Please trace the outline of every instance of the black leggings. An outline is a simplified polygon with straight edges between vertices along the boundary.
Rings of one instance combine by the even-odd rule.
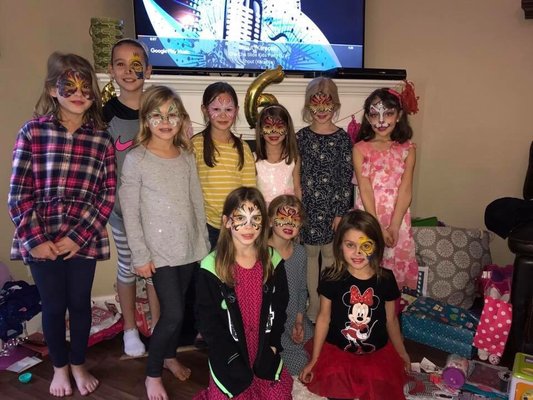
[[[161,313],[150,340],[149,350],[146,375],[150,377],[161,377],[164,359],[175,358],[184,317],[185,301],[185,295],[193,274],[196,263],[192,263],[184,265],[171,267],[167,266],[157,268],[155,273],[152,278],[153,282],[160,304]]]
[[[30,262],[29,264],[32,275],[41,297],[42,309],[42,322],[43,332],[49,351],[52,362],[55,367],[60,368],[70,363],[74,365],[84,365],[91,323],[91,291],[95,272],[96,260],[92,259],[75,258],[67,260],[59,258],[54,261]],[[67,309],[69,313],[70,341],[70,353],[67,345],[65,332],[66,328],[65,319]]]

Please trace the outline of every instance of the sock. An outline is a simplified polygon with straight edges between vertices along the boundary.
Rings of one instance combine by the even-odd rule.
[[[123,339],[124,343],[124,351],[126,355],[134,357],[143,355],[146,350],[145,346],[141,340],[140,341],[139,333],[137,329],[133,328],[134,329],[129,329],[124,331]]]

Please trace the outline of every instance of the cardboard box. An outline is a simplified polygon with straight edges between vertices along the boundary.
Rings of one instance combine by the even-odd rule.
[[[478,322],[478,319],[467,310],[462,308],[443,303],[427,297],[420,297],[405,309],[401,316],[402,333],[406,338],[444,351],[448,353],[454,353],[470,359],[473,357],[475,349],[472,345]]]

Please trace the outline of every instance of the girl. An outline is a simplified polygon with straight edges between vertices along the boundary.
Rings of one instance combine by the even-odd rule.
[[[236,120],[239,108],[237,95],[232,86],[225,82],[215,82],[207,87],[204,91],[201,108],[207,124],[205,129],[192,138],[200,180],[204,197],[208,231],[211,247],[214,248],[220,231],[223,202],[229,192],[240,186],[256,186],[256,181],[254,161],[252,153],[248,145],[230,131]]]
[[[120,89],[120,96],[112,98],[105,104],[103,110],[105,119],[108,124],[108,131],[114,139],[117,164],[117,175],[120,176],[126,153],[133,144],[133,140],[139,129],[139,108],[145,80],[150,78],[151,70],[148,60],[148,56],[143,46],[136,40],[127,38],[119,41],[113,46],[111,53],[111,63],[109,67],[109,73]],[[136,276],[131,264],[131,251],[127,242],[120,202],[116,200],[114,209],[110,217],[110,224],[118,255],[117,278],[117,289],[120,306],[124,322],[124,333],[123,337],[125,354],[135,357],[145,353],[145,346],[140,339],[135,320]],[[159,318],[159,305],[151,279],[146,279],[146,289],[150,307],[152,328]],[[117,184],[120,188],[120,179]]]
[[[409,140],[412,136],[412,130],[409,124],[406,113],[402,111],[402,106],[399,94],[392,90],[385,88],[375,90],[365,101],[364,110],[365,114],[357,142],[353,149],[354,166],[359,187],[356,198],[356,208],[364,209],[377,218],[381,225],[386,247],[382,267],[392,270],[401,289],[405,286],[416,290],[418,275],[418,266],[415,256],[415,248],[411,230],[409,206],[412,198],[412,185],[415,162],[415,145]]]
[[[351,180],[353,173],[351,154],[352,145],[346,132],[334,124],[332,120],[338,114],[340,107],[337,86],[330,78],[320,77],[312,80],[307,86],[303,114],[304,121],[311,122],[309,126],[302,129],[297,133],[297,141],[301,159],[301,173],[302,201],[309,220],[302,230],[302,240],[306,247],[308,260],[307,277],[309,300],[308,316],[314,323],[318,311],[319,301],[317,290],[319,275],[319,258],[321,254],[322,268],[329,266],[334,263],[332,245],[334,230],[342,215],[350,209],[352,188]]]
[[[289,303],[287,309],[287,319],[281,341],[284,350],[281,355],[291,375],[297,375],[308,362],[308,357],[302,345],[313,336],[313,326],[305,313],[308,294],[306,282],[301,277],[306,276],[307,260],[304,246],[298,243],[296,239],[305,220],[305,216],[301,202],[298,198],[292,195],[282,195],[275,198],[270,204],[268,212],[271,229],[270,233],[269,244],[280,253],[285,262],[289,294]]]
[[[353,210],[343,217],[336,231],[334,242],[335,263],[323,272],[319,286],[320,308],[312,344],[312,357],[299,376],[311,392],[330,398],[342,399],[378,400],[385,399],[396,400],[405,399],[402,388],[406,378],[405,370],[410,370],[410,361],[402,340],[398,319],[395,310],[395,301],[400,295],[394,276],[391,272],[380,267],[385,246],[379,224],[373,216],[363,210]]]
[[[161,305],[161,314],[151,337],[145,384],[149,400],[167,400],[168,396],[163,386],[161,378],[162,368],[167,368],[180,380],[188,380],[191,371],[176,360],[176,350],[184,316],[185,294],[193,274],[195,263],[207,254],[209,249],[202,195],[194,158],[187,134],[189,117],[178,95],[166,86],[155,86],[148,89],[141,98],[140,118],[141,128],[135,140],[135,147],[127,154],[122,171],[122,183],[120,195],[128,243],[132,251],[132,262],[138,274],[145,278],[152,277],[155,289]]]
[[[98,385],[98,380],[88,372],[84,364],[91,322],[91,291],[97,260],[109,259],[109,242],[105,226],[114,204],[116,183],[114,150],[111,137],[105,132],[105,124],[101,115],[101,104],[96,76],[89,62],[80,56],[55,52],[49,58],[43,92],[36,105],[35,118],[27,122],[19,132],[13,152],[13,164],[8,202],[10,215],[15,226],[11,258],[23,260],[30,268],[32,276],[41,296],[43,331],[54,368],[54,374],[50,387],[50,394],[59,397],[72,395],[70,376],[71,371],[80,394],[86,395],[94,391]],[[65,314],[68,309],[70,325],[70,350],[67,345],[65,331]]]
[[[292,379],[284,367],[279,354],[282,350],[281,336],[286,318],[286,309],[288,301],[287,283],[283,260],[277,252],[268,246],[267,214],[264,200],[258,189],[246,187],[241,187],[232,191],[224,202],[221,231],[216,250],[202,260],[197,287],[197,318],[199,329],[208,345],[211,378],[208,388],[197,395],[195,399],[225,399],[229,397],[241,400],[282,400],[291,398]]]
[[[301,198],[301,193],[298,168],[296,168],[298,156],[295,135],[292,120],[289,113],[283,106],[276,104],[264,108],[259,115],[256,130],[256,156],[257,186],[265,198],[267,205],[271,202],[274,197],[284,194],[296,194]]]

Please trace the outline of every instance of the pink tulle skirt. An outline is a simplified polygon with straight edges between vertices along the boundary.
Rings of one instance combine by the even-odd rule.
[[[403,387],[407,380],[404,368],[404,363],[390,342],[384,347],[375,352],[362,355],[346,352],[333,345],[325,342],[318,360],[313,369],[313,379],[307,386],[312,393],[325,397],[367,400],[405,400]],[[305,346],[307,351],[312,353],[312,338]]]

